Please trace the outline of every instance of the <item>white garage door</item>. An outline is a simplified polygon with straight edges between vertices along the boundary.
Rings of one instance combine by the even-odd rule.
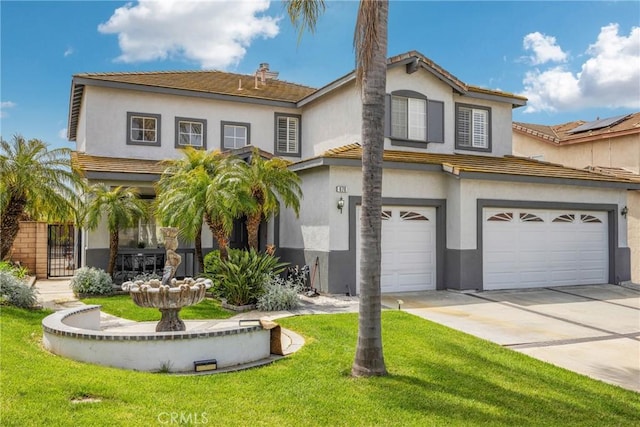
[[[573,211],[495,208],[483,210],[483,278],[485,290],[587,284],[607,284],[609,263],[607,212],[579,212]]]
[[[435,222],[435,208],[427,208],[392,206],[384,206],[382,212],[382,242],[381,289],[383,293],[428,290],[436,289]],[[356,225],[356,269],[357,288],[359,292],[360,260],[360,218],[361,210],[359,206],[356,213],[357,218]]]

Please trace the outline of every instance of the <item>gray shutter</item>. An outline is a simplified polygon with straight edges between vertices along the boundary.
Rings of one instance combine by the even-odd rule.
[[[444,102],[428,100],[427,111],[427,141],[433,143],[444,143]]]
[[[391,135],[391,95],[387,94],[385,97],[385,104],[384,135],[386,137],[390,137]]]

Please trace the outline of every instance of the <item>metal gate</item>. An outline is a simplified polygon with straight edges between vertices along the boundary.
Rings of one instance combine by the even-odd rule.
[[[75,231],[73,225],[63,224],[48,225],[48,277],[58,277],[73,276],[77,261],[77,253],[75,249]]]

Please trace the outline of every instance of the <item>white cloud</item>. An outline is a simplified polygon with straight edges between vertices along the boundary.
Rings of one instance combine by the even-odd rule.
[[[640,109],[640,27],[632,27],[628,37],[618,34],[618,24],[610,24],[602,28],[596,42],[588,47],[585,53],[587,58],[581,65],[579,72],[572,72],[567,65],[557,66],[544,70],[537,69],[527,72],[523,80],[524,86],[523,95],[529,99],[525,112],[536,112],[545,111],[552,112],[593,107],[626,108]]]
[[[68,47],[65,51],[63,55],[65,56],[63,57],[67,57],[75,53],[74,49],[72,47]]]
[[[532,64],[535,65],[543,64],[549,62],[565,62],[567,59],[567,54],[556,43],[555,37],[542,34],[538,32],[534,32],[526,35],[523,40],[523,45],[524,49],[533,51],[533,55],[530,58]]]
[[[4,102],[0,102],[0,118],[3,118],[7,116],[6,109],[9,109],[14,107],[17,105],[13,102],[9,101],[2,101]]]
[[[269,0],[236,1],[230,2],[216,1],[154,0],[141,0],[136,4],[128,4],[117,9],[107,22],[99,25],[98,30],[105,34],[118,34],[121,55],[115,60],[128,63],[181,58],[199,63],[202,68],[212,68],[223,69],[236,64],[242,59],[253,39],[258,37],[269,38],[275,37],[279,33],[278,18],[260,15],[269,8]]]
[[[58,137],[61,139],[67,140],[67,129],[66,127],[58,131]]]

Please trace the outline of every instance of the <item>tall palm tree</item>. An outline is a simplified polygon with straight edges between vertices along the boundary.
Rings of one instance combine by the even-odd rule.
[[[110,249],[107,273],[113,276],[118,250],[120,229],[134,226],[138,220],[147,216],[147,205],[138,195],[137,188],[127,188],[120,186],[112,188],[103,183],[92,185],[87,194],[86,209],[84,217],[84,223],[88,229],[93,230],[97,228],[102,218],[105,217],[110,237],[109,249]]]
[[[21,135],[15,135],[10,143],[0,138],[0,260],[9,257],[10,250],[19,230],[19,222],[24,216],[37,220],[57,222],[77,221],[81,200],[78,195],[83,187],[82,177],[71,168],[70,150],[65,148],[49,150],[47,144],[37,139],[25,140]]]
[[[362,190],[360,280],[358,341],[352,372],[353,376],[366,376],[387,375],[383,354],[381,331],[381,287],[380,282],[381,260],[381,245],[382,165],[384,141],[384,125],[387,61],[387,38],[388,0],[360,0],[354,38],[354,45],[356,53],[356,83],[360,86],[362,102],[362,129],[361,134],[362,152]],[[323,0],[291,0],[286,3],[293,25],[297,25],[301,32],[307,27],[313,32],[318,17],[325,8]]]
[[[246,164],[237,158],[225,155],[218,151],[210,152],[188,148],[184,150],[185,158],[168,161],[168,166],[157,185],[156,212],[159,219],[167,225],[178,226],[185,237],[195,238],[197,258],[202,271],[203,259],[201,239],[201,232],[203,221],[207,224],[218,244],[222,258],[226,260],[229,236],[232,231],[234,219],[238,216],[242,206],[253,206],[248,194],[241,189],[246,187]]]
[[[254,203],[244,208],[247,218],[246,224],[249,246],[258,251],[258,234],[260,223],[265,219],[278,212],[280,203],[279,199],[288,207],[292,208],[297,215],[299,214],[300,202],[302,191],[300,187],[300,178],[292,171],[288,169],[288,162],[276,157],[266,160],[261,157],[258,150],[254,148],[247,174],[248,191]]]

